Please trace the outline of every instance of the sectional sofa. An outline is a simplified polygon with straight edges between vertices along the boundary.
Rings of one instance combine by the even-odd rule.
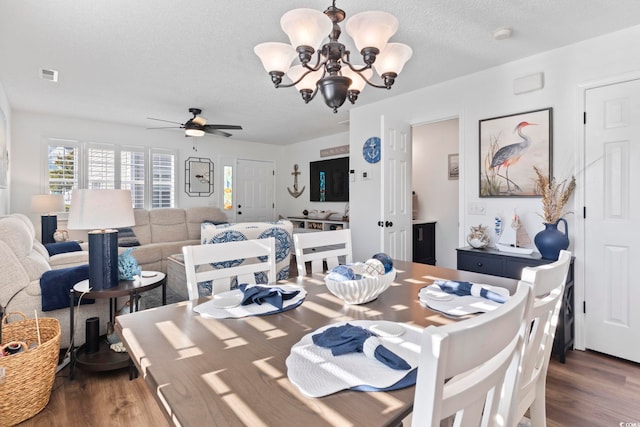
[[[214,224],[227,223],[227,218],[224,212],[218,208],[212,207],[194,207],[185,209],[175,208],[165,208],[149,210],[141,209],[134,209],[135,225],[129,230],[120,229],[121,240],[119,245],[122,252],[128,246],[133,247],[132,256],[136,259],[143,270],[159,271],[167,273],[167,259],[170,255],[181,253],[183,246],[200,244],[201,224],[207,222]]]

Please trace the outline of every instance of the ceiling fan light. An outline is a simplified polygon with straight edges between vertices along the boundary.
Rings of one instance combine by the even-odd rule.
[[[318,79],[319,80],[322,76],[325,69],[321,68],[317,71],[311,72],[303,78],[300,82],[295,85],[296,89],[299,91],[307,89],[308,90],[315,91]],[[300,65],[292,66],[287,73],[287,76],[294,82],[298,80],[304,73],[309,70]]]
[[[311,46],[315,51],[319,49],[324,39],[328,37],[329,33],[332,31],[333,25],[329,17],[317,10],[306,8],[299,8],[286,12],[282,17],[280,23],[283,30],[288,36],[292,46],[296,48],[300,46]]]
[[[355,90],[361,92],[367,84],[363,77],[369,80],[374,72],[370,69],[365,69],[359,73],[352,70],[347,66],[342,66],[341,71],[342,75],[351,79],[352,81],[351,85],[349,86],[349,90]],[[357,65],[353,64],[354,68],[359,69],[363,67],[363,65]]]
[[[408,45],[400,43],[388,43],[384,49],[378,54],[375,62],[373,65],[377,73],[381,76],[386,73],[391,73],[400,74],[405,64],[411,58],[413,51]]]
[[[347,20],[346,25],[346,31],[353,39],[357,49],[361,52],[365,47],[374,47],[382,51],[388,41],[396,32],[398,28],[398,21],[396,17],[390,13],[379,11],[368,11],[357,13]]]
[[[286,73],[297,54],[294,48],[290,45],[284,43],[274,42],[267,42],[256,45],[254,48],[254,52],[260,59],[264,68],[268,72],[278,71],[284,73]]]
[[[192,137],[199,137],[204,136],[205,132],[201,129],[193,128],[188,128],[186,129],[185,130],[185,135]]]

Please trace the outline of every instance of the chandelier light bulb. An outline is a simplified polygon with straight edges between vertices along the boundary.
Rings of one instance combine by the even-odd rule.
[[[359,73],[355,72],[345,65],[341,70],[342,75],[351,79],[353,83],[349,86],[349,90],[355,90],[361,92],[367,84],[363,77],[369,80],[373,74],[373,71],[370,69],[366,69]],[[363,65],[354,65],[354,68],[359,69],[363,67]]]
[[[277,71],[278,72],[286,73],[295,57],[297,56],[294,48],[290,45],[284,43],[272,42],[260,43],[254,47],[254,52],[260,59],[266,71],[271,72]]]
[[[288,37],[291,43],[292,47],[307,46],[311,47],[315,50],[319,49],[324,39],[327,38],[333,27],[331,20],[323,13],[317,10],[305,8],[291,10],[284,14],[281,19],[281,27]]]
[[[324,72],[324,68],[321,68],[315,72],[311,72],[303,78],[300,82],[295,85],[296,89],[300,91],[303,90],[309,90],[312,92],[316,90],[316,86],[318,81],[322,76]],[[303,74],[309,70],[305,68],[301,65],[296,65],[291,67],[287,73],[287,76],[294,82],[301,78]]]
[[[348,19],[346,23],[346,32],[353,38],[355,45],[359,52],[368,47],[373,47],[382,51],[388,41],[396,32],[398,28],[398,21],[396,17],[389,13],[380,11],[369,11],[359,13]]]
[[[376,61],[373,65],[377,73],[381,76],[386,73],[391,73],[400,74],[406,62],[411,58],[413,51],[409,46],[401,43],[388,43],[384,49],[380,53],[377,57]]]

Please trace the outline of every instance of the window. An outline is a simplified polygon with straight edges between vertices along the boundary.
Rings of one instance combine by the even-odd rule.
[[[223,182],[224,182],[223,197],[223,210],[229,210],[233,209],[233,166],[223,166],[223,173],[224,177]]]
[[[147,149],[140,147],[123,147],[118,145],[86,143],[87,142],[48,139],[48,186],[50,194],[64,194],[66,208],[70,206],[71,190],[78,188],[101,189],[127,189],[131,191],[133,208],[175,207],[176,163],[176,153],[168,150]]]
[[[115,148],[101,148],[94,146],[89,146],[87,153],[87,188],[92,189],[116,189],[115,174]]]
[[[50,194],[63,194],[66,208],[70,207],[71,193],[72,189],[79,188],[79,145],[73,141],[51,140],[48,147],[48,170],[49,190]]]
[[[146,174],[145,161],[145,155],[144,151],[121,151],[120,156],[120,188],[131,190],[133,205],[134,208],[145,208],[145,178]]]
[[[151,208],[174,207],[175,191],[175,155],[167,153],[152,151],[151,155],[152,159],[152,188],[153,194]]]

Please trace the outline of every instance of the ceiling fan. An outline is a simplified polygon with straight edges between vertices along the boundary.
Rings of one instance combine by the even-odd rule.
[[[206,124],[206,119],[200,116],[202,110],[198,108],[189,108],[189,112],[194,116],[184,123],[175,122],[156,118],[147,118],[153,120],[177,124],[178,126],[173,126],[149,128],[147,129],[157,129],[176,128],[185,129],[185,136],[188,137],[193,136],[197,137],[202,136],[206,133],[228,137],[232,135],[227,132],[223,131],[223,129],[230,130],[242,130],[242,126],[236,125],[210,124]]]

